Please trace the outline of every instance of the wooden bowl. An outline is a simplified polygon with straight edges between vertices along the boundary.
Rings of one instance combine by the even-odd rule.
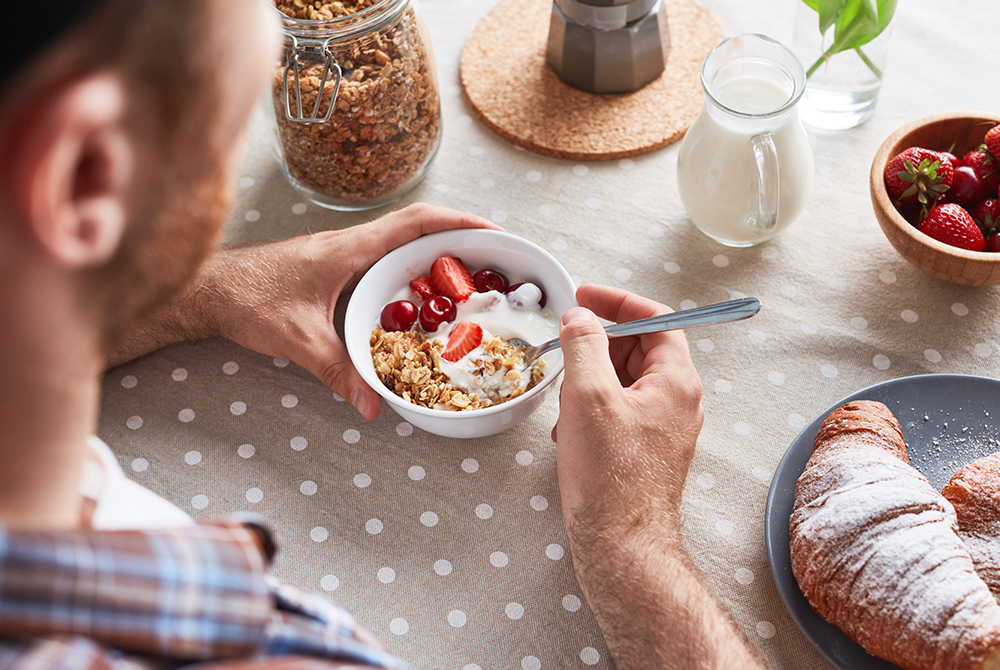
[[[884,169],[889,160],[907,148],[918,146],[934,150],[946,150],[957,140],[953,153],[960,158],[967,152],[979,146],[990,127],[1000,123],[1000,116],[977,112],[957,112],[930,116],[907,124],[888,137],[879,149],[873,161],[870,176],[870,193],[875,214],[886,237],[899,254],[909,262],[929,275],[953,283],[972,286],[997,285],[1000,281],[1000,253],[974,252],[944,244],[922,233],[905,219],[896,209],[887,193],[884,182]]]

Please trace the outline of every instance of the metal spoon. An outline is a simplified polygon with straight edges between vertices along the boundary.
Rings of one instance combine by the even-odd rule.
[[[703,306],[639,320],[606,326],[605,330],[609,338],[637,335],[709,325],[745,319],[753,316],[759,311],[761,304],[759,300],[751,297]],[[511,337],[508,341],[516,346],[525,346],[522,367],[527,368],[540,356],[560,346],[558,337],[540,345],[533,345],[522,339]]]

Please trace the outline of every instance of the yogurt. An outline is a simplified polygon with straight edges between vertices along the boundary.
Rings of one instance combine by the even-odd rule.
[[[427,340],[437,340],[446,348],[456,325],[462,321],[477,323],[483,330],[483,342],[460,359],[454,362],[439,358],[437,365],[441,372],[447,375],[452,386],[466,393],[475,393],[481,398],[506,399],[520,391],[525,391],[532,382],[533,370],[522,370],[517,366],[515,375],[509,368],[485,366],[483,361],[491,361],[500,356],[495,338],[499,337],[504,343],[515,337],[534,344],[539,344],[559,336],[559,316],[550,308],[543,309],[539,304],[542,292],[533,284],[525,284],[510,295],[494,291],[474,293],[465,301],[456,305],[457,316],[453,321],[442,323],[437,330],[426,334]],[[400,290],[393,300],[409,300],[411,296],[409,288]],[[542,357],[540,368],[555,357],[559,356],[559,352],[551,352]]]
[[[451,333],[458,321],[469,321],[479,324],[484,330],[483,344],[455,363],[442,359],[439,363],[441,371],[448,375],[455,387],[489,396],[495,390],[503,399],[518,390],[524,390],[530,381],[530,374],[523,374],[517,379],[505,379],[505,370],[499,370],[489,375],[482,375],[477,362],[490,355],[483,347],[497,335],[505,341],[515,337],[537,344],[558,337],[559,321],[551,309],[541,309],[536,301],[533,305],[525,305],[520,309],[515,309],[516,298],[513,302],[509,297],[496,291],[475,293],[466,301],[457,306],[457,317],[454,322],[442,324],[437,331],[428,335],[429,339],[436,339],[447,345]]]

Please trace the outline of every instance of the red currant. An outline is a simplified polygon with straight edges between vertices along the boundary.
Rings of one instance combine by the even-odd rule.
[[[977,202],[985,196],[985,188],[982,179],[973,168],[965,166],[956,167],[951,187],[947,192],[949,201],[963,205]]]
[[[412,302],[405,300],[399,300],[386,305],[381,312],[380,321],[382,328],[387,331],[405,331],[410,329],[416,321],[418,314],[416,306]]]
[[[504,275],[497,271],[492,269],[482,269],[475,273],[473,279],[477,292],[484,293],[492,290],[502,293],[506,292],[509,286],[509,281]]]
[[[453,321],[457,315],[457,310],[453,301],[446,296],[436,295],[427,299],[420,309],[419,314],[420,323],[423,329],[428,333],[435,332],[442,323]]]

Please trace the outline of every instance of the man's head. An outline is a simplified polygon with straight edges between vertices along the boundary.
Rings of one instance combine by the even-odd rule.
[[[0,274],[4,281],[3,291],[36,291],[42,301],[46,291],[70,292],[81,316],[91,315],[102,347],[108,348],[128,325],[187,280],[215,241],[227,206],[230,177],[239,154],[236,148],[278,44],[262,3],[250,0],[95,0],[76,24],[0,81]]]

